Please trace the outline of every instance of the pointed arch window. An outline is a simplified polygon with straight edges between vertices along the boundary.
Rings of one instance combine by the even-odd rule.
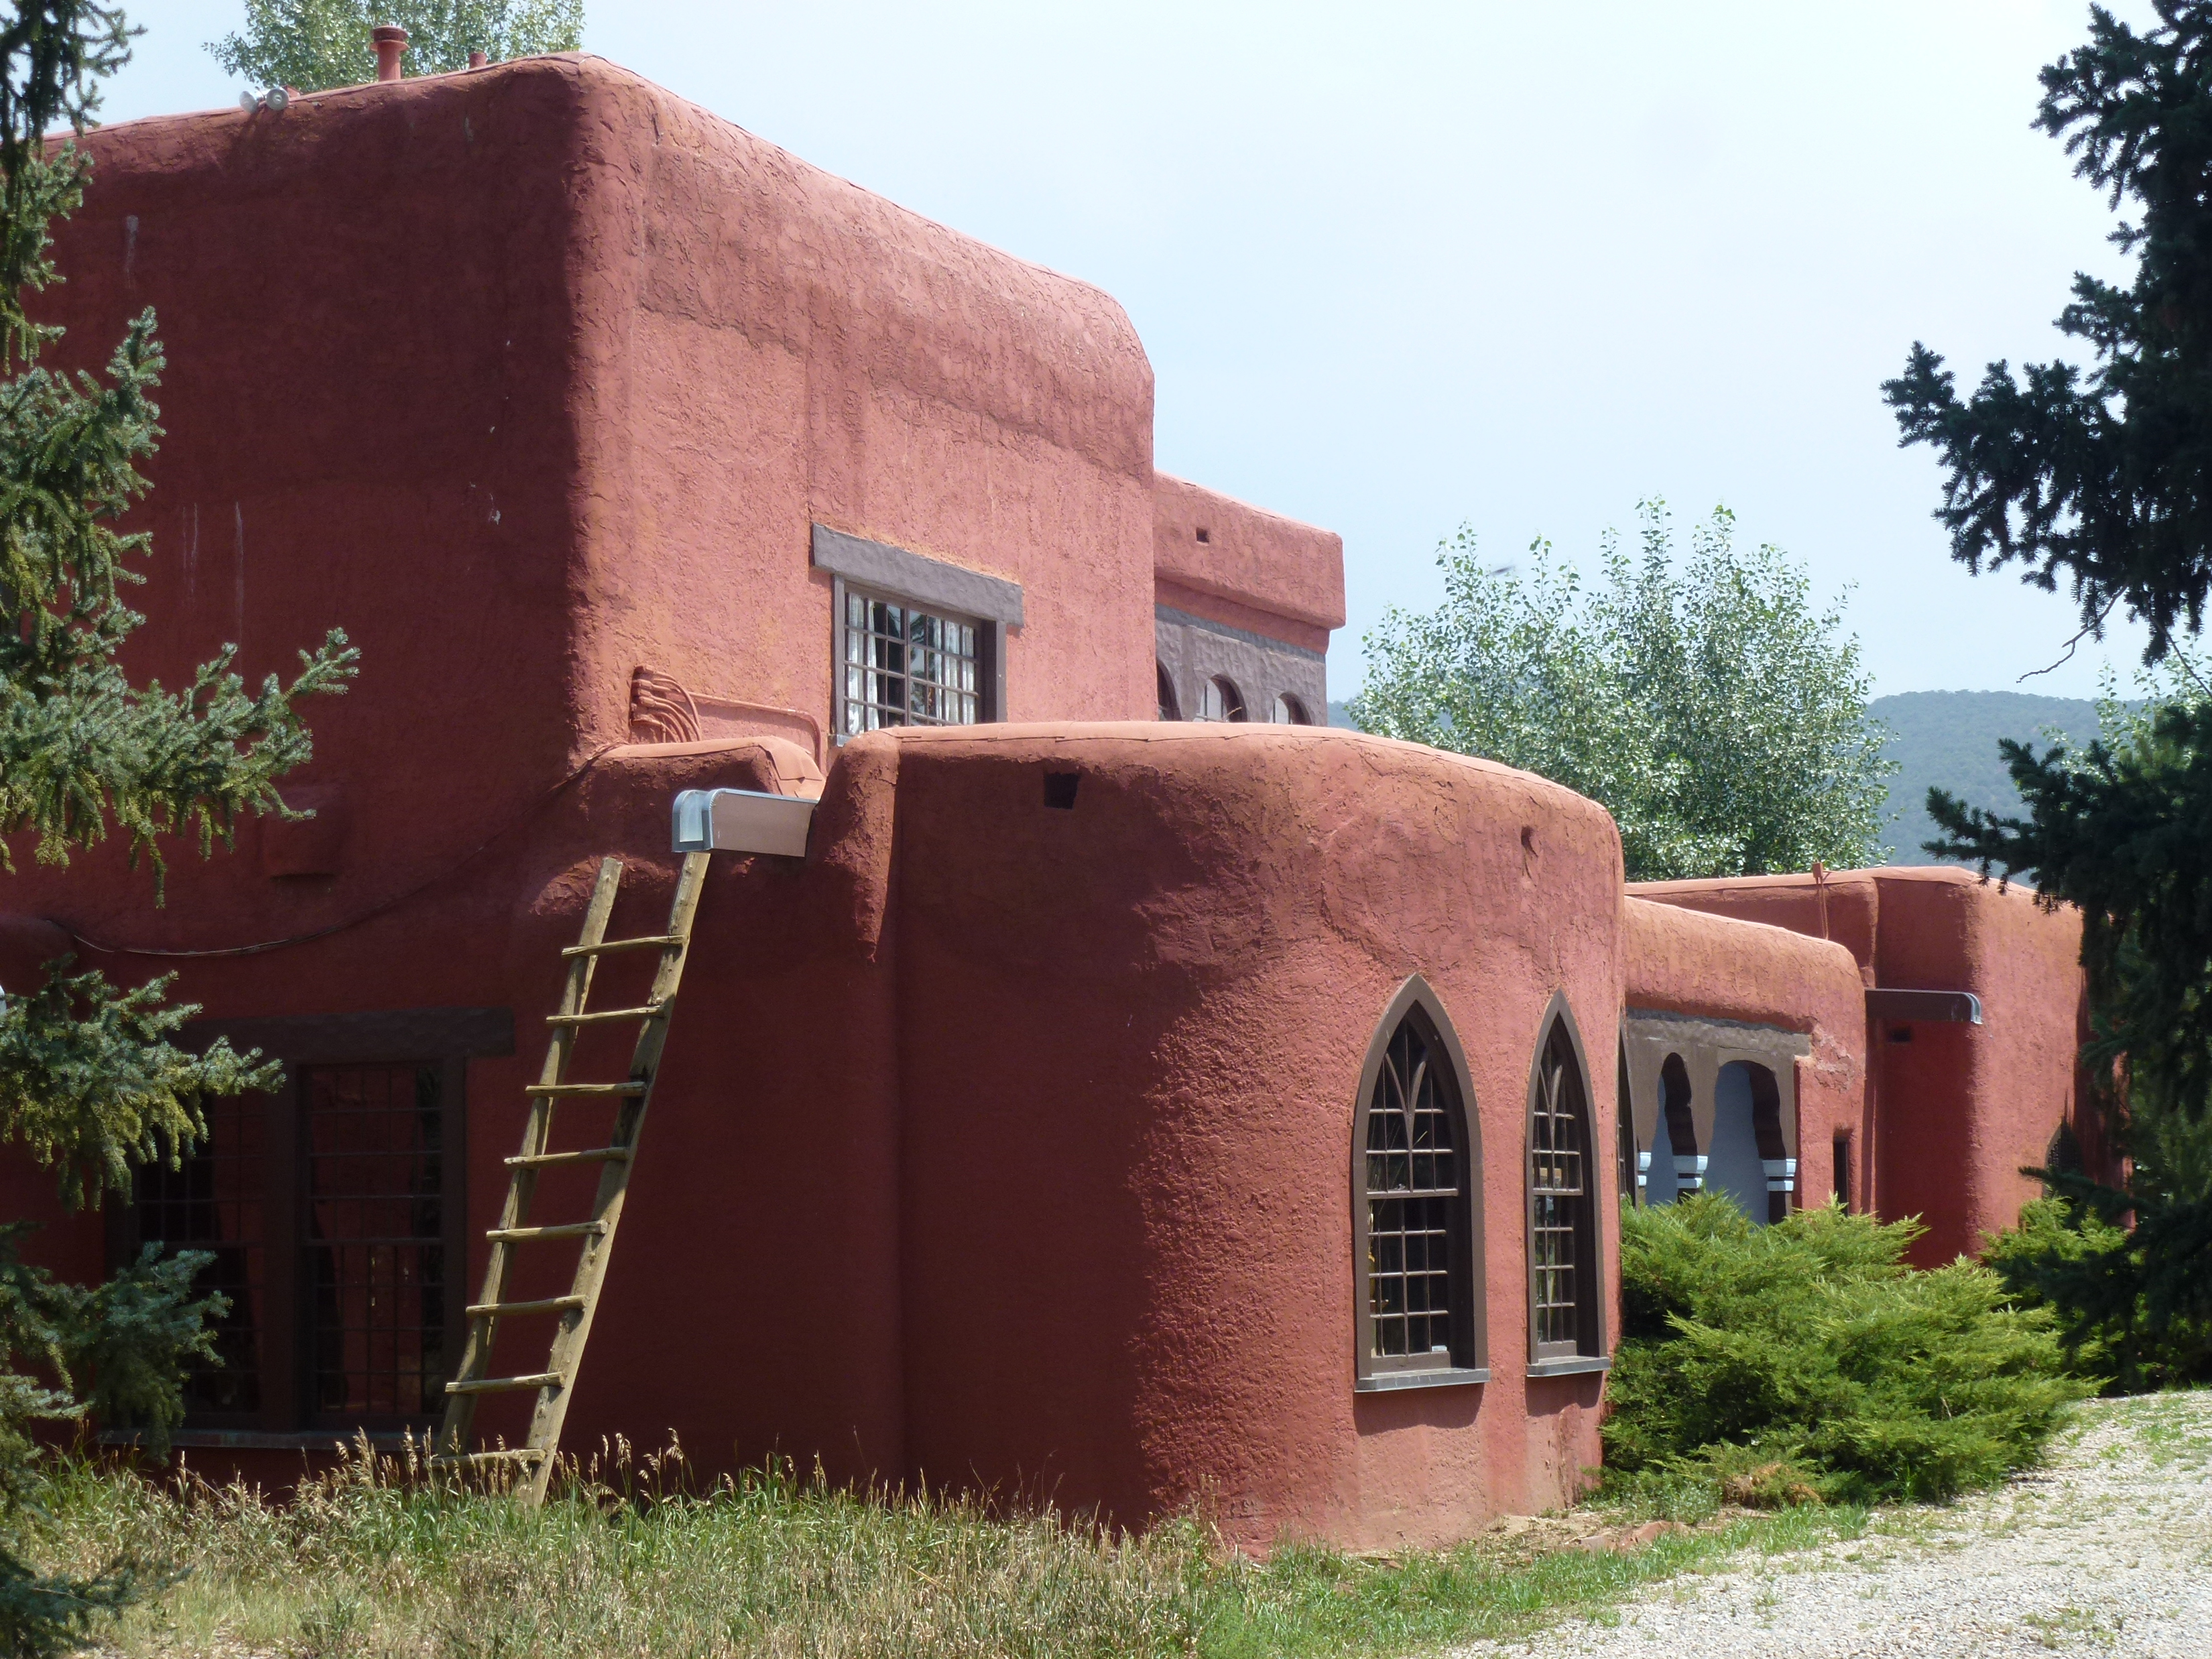
[[[1527,1158],[1528,1266],[1531,1375],[1547,1375],[1605,1369],[1602,1267],[1598,1230],[1603,1178],[1582,1046],[1563,998],[1555,998],[1540,1043],[1529,1090]]]
[[[1418,975],[1402,986],[1379,1022],[1363,1072],[1354,1121],[1352,1168],[1356,1291],[1357,1389],[1364,1390],[1486,1382],[1486,1344],[1481,1302],[1480,1146],[1468,1106],[1472,1091],[1463,1053],[1434,994]]]

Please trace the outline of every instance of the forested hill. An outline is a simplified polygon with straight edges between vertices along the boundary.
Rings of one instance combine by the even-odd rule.
[[[2087,741],[2098,729],[2093,702],[2004,691],[1909,692],[1875,699],[1869,706],[1870,714],[1888,725],[1893,733],[1886,750],[1902,768],[1889,781],[1891,811],[1896,815],[1883,837],[1893,848],[1891,863],[1909,864],[1933,861],[1920,848],[1936,830],[1924,809],[1929,787],[1942,787],[1972,805],[2007,812],[2018,811],[2021,804],[1997,752],[1998,739],[2010,738],[2043,744],[2045,727],[2056,727],[2075,741]]]
[[[1890,781],[1889,807],[1893,816],[1882,836],[1893,848],[1891,863],[1907,864],[1931,862],[1920,846],[1936,833],[1924,810],[1929,787],[1940,786],[1975,805],[2009,813],[2021,805],[1998,756],[1997,739],[2008,737],[2042,743],[2043,727],[2052,726],[2082,742],[2096,732],[2094,705],[2092,702],[2004,691],[1907,692],[1874,700],[1869,713],[1893,729],[1887,751],[1902,768]],[[1340,702],[1328,707],[1332,724],[1349,725]]]

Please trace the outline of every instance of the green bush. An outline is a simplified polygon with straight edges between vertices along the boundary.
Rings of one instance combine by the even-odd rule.
[[[1812,1497],[1856,1502],[1940,1499],[1992,1482],[2036,1460],[2063,1406],[2088,1390],[2065,1375],[2051,1313],[2014,1307],[1997,1274],[1966,1261],[1929,1272],[1906,1267],[1904,1255],[1921,1230],[1914,1220],[1886,1224],[1830,1206],[1757,1228],[1725,1197],[1703,1194],[1623,1213],[1624,1332],[1610,1380],[1604,1452],[1615,1487],[1698,1474],[1739,1502],[1772,1506]]]

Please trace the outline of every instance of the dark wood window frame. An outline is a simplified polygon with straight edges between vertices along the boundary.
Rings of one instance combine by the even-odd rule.
[[[514,1053],[513,1013],[505,1008],[426,1008],[365,1013],[197,1021],[185,1028],[184,1044],[198,1050],[222,1035],[239,1051],[256,1047],[286,1067],[282,1086],[268,1095],[245,1098],[258,1103],[263,1268],[258,1410],[190,1413],[177,1443],[186,1446],[280,1447],[327,1444],[358,1426],[380,1437],[428,1425],[434,1416],[343,1423],[319,1420],[313,1407],[312,1285],[307,1268],[306,1089],[308,1075],[323,1068],[407,1066],[436,1073],[440,1115],[440,1238],[447,1274],[442,1333],[446,1353],[458,1358],[465,1333],[463,1312],[473,1287],[466,1281],[471,1240],[467,1224],[466,1074],[469,1060]],[[108,1253],[116,1266],[134,1259],[139,1249],[137,1206],[126,1200],[106,1207]]]
[[[1398,988],[1377,1023],[1364,1061],[1352,1111],[1350,1205],[1353,1268],[1355,1392],[1474,1385],[1489,1382],[1483,1215],[1483,1164],[1479,1116],[1467,1057],[1440,1000],[1423,977],[1415,974]],[[1432,1063],[1442,1060],[1452,1097],[1445,1104],[1457,1134],[1456,1162],[1460,1195],[1449,1228],[1448,1267],[1452,1291],[1453,1335],[1449,1364],[1439,1365],[1429,1356],[1376,1355],[1371,1307],[1368,1166],[1370,1115],[1376,1092],[1400,1027],[1413,1020]]]
[[[1564,992],[1555,993],[1539,1026],[1540,1036],[1529,1073],[1523,1139],[1524,1275],[1528,1304],[1528,1376],[1540,1377],[1608,1370],[1607,1322],[1608,1289],[1604,1271],[1602,1201],[1607,1185],[1599,1176],[1606,1142],[1598,1135],[1598,1115],[1591,1085],[1593,1073],[1579,1030]],[[1577,1331],[1571,1340],[1542,1340],[1539,1331],[1538,1174],[1537,1119],[1544,1103],[1547,1062],[1556,1048],[1562,1051],[1579,1097],[1559,1101],[1579,1116],[1581,1200],[1574,1212]]]

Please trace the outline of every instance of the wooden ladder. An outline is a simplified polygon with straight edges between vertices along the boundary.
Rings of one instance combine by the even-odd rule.
[[[543,1501],[563,1422],[603,1285],[684,963],[709,854],[694,851],[684,855],[664,933],[612,941],[605,937],[623,866],[614,858],[603,860],[576,945],[563,949],[567,975],[538,1083],[528,1088],[529,1107],[519,1155],[506,1158],[511,1179],[499,1221],[485,1233],[490,1247],[480,1301],[466,1308],[468,1334],[457,1376],[447,1384],[447,1402],[432,1461],[434,1467],[515,1466],[522,1474],[514,1490],[529,1504]],[[515,1252],[524,1245],[579,1241],[581,1250],[568,1294],[538,1300],[508,1301],[507,1291]],[[586,1001],[598,961],[604,954],[656,949],[660,960],[642,1006],[587,1012]],[[626,1022],[639,1025],[627,1081],[569,1082],[568,1061],[580,1030]],[[533,1225],[530,1210],[540,1170],[594,1164],[601,1169],[596,1199],[584,1220]],[[523,1391],[537,1393],[526,1443],[517,1449],[471,1452],[470,1442],[477,1401],[486,1395]],[[495,1339],[502,1317],[556,1315],[549,1360],[539,1372],[489,1375]],[[565,1100],[612,1102],[617,1110],[605,1146],[583,1151],[548,1151],[556,1105]]]

